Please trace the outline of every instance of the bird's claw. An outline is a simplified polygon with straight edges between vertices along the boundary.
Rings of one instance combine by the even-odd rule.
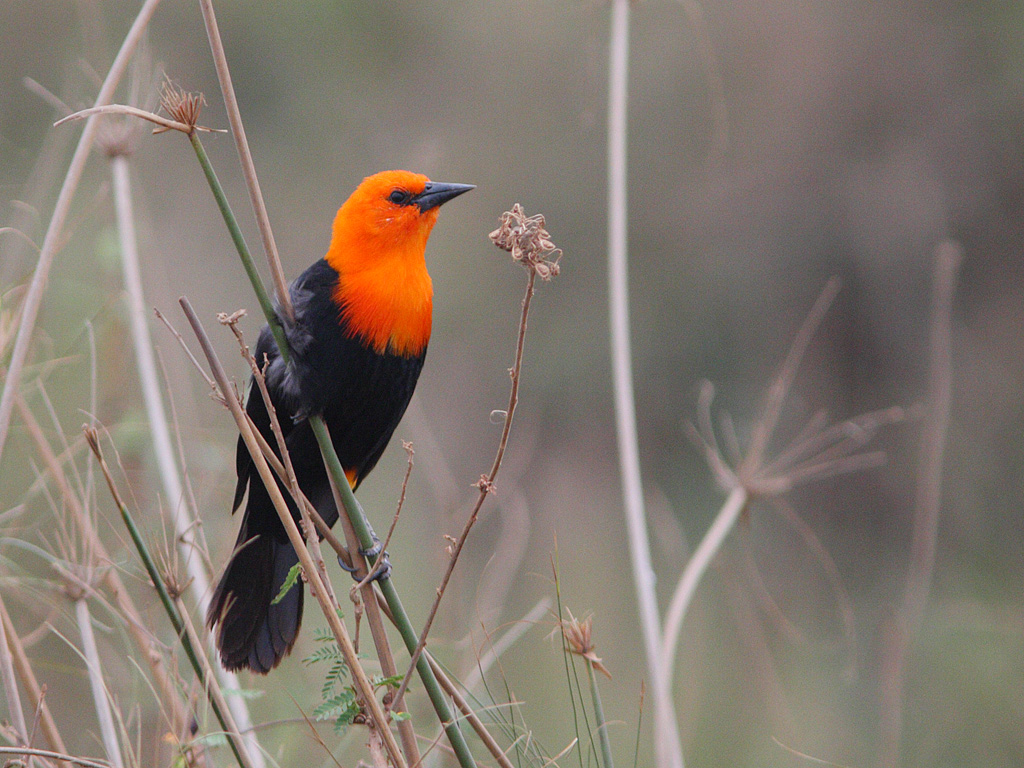
[[[392,570],[392,566],[387,552],[378,549],[379,555],[375,563],[371,566],[372,580],[380,582],[390,578]]]
[[[371,562],[370,570],[373,574],[372,581],[382,581],[390,578],[392,567],[387,551],[383,551],[382,544],[378,537],[373,535],[373,545],[368,549],[360,549],[359,553]],[[353,579],[357,582],[361,580],[357,573],[356,567],[348,565],[339,554],[338,561],[341,568],[352,575]]]
[[[382,552],[382,543],[376,534],[371,532],[371,534],[373,543],[371,547],[367,549],[360,548],[359,553],[367,558],[374,559]]]

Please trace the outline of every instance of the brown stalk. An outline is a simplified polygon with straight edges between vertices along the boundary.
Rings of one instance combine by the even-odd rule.
[[[118,609],[126,619],[129,632],[148,663],[163,702],[169,709],[170,726],[173,733],[180,734],[186,730],[187,712],[178,690],[167,668],[161,647],[152,636],[135,605],[116,568],[103,568],[102,578]],[[41,458],[55,481],[86,548],[94,552],[97,562],[113,563],[94,526],[92,519],[85,513],[81,503],[68,485],[59,461],[46,439],[37,420],[20,395],[16,399],[16,406]]]
[[[55,751],[63,753],[67,751],[63,740],[44,697],[44,692],[36,677],[22,642],[17,633],[1,596],[0,598],[0,616],[18,676],[27,692],[33,707],[38,713],[39,724],[49,744]]]
[[[298,557],[312,592],[320,605],[348,666],[356,690],[382,736],[389,755],[398,768],[405,768],[406,763],[394,737],[387,725],[387,720],[374,694],[373,687],[360,663],[347,628],[340,620],[338,604],[329,600],[327,589],[287,505],[270,467],[263,454],[238,398],[227,396],[226,402],[242,438],[250,454]],[[214,377],[222,393],[231,392],[230,382],[200,321],[186,298],[178,299],[202,348]]]
[[[223,129],[214,129],[169,119],[152,112],[128,105],[120,105],[114,104],[85,109],[69,115],[55,122],[53,127],[58,127],[70,122],[101,114],[114,114],[132,116],[154,123],[159,127],[154,132],[165,130],[176,130],[188,135],[194,131],[213,132],[223,132]]]
[[[173,594],[174,603],[181,618],[183,626],[193,648],[197,650],[196,656],[203,670],[203,678],[201,682],[204,688],[215,702],[225,722],[226,728],[225,736],[233,742],[237,754],[241,755],[250,767],[253,765],[248,742],[243,738],[225,697],[219,680],[206,654],[202,650],[206,645],[196,630],[187,607],[179,594]]]
[[[241,315],[237,312],[229,316],[221,316],[220,321],[230,327],[239,344],[243,358],[247,360],[268,412],[281,457],[277,456],[250,422],[253,434],[259,436],[260,447],[266,457],[273,457],[276,472],[287,484],[301,512],[308,547],[328,589],[330,601],[337,605],[337,599],[327,573],[318,538],[314,531],[330,530],[300,489],[277,413],[267,388],[264,372],[253,357],[237,325]],[[375,599],[372,584],[367,575],[357,586],[363,590],[364,604],[367,608],[367,618],[384,675],[390,677],[397,674],[397,669]],[[403,720],[397,723],[407,761],[412,766],[418,765],[421,760],[411,721]],[[400,497],[404,500],[409,473],[407,472]],[[402,698],[395,698],[395,707],[402,711]],[[393,522],[384,546],[395,528]],[[365,559],[361,567],[366,570]],[[359,551],[357,546],[350,551]]]
[[[70,163],[58,196],[44,239],[36,267],[22,306],[14,347],[11,351],[6,378],[0,400],[0,458],[7,438],[16,394],[19,389],[32,335],[54,258],[64,237],[64,227],[74,194],[80,181],[98,129],[97,117],[92,117],[87,122]],[[134,51],[160,0],[146,0],[131,27],[97,95],[96,104],[100,106],[109,103]]]
[[[200,0],[200,4],[231,130],[236,146],[253,209],[268,261],[280,311],[287,320],[294,320],[294,312],[284,272],[277,249],[243,124],[213,6],[212,0]]]
[[[514,364],[510,370],[511,386],[507,413],[495,458],[490,471],[478,481],[479,494],[460,535],[453,545],[448,563],[415,650],[411,658],[408,669],[398,690],[399,695],[404,693],[420,655],[424,648],[442,598],[450,580],[456,564],[471,530],[478,518],[480,510],[487,497],[495,491],[495,483],[507,445],[518,398],[518,391],[529,311],[537,275],[536,269],[529,268],[527,286],[522,305]]]
[[[921,434],[909,568],[902,602],[886,634],[882,651],[880,765],[889,768],[899,764],[903,700],[907,658],[913,641],[919,630],[929,596],[935,560],[941,501],[942,462],[949,424],[952,392],[952,306],[958,273],[963,257],[962,249],[956,242],[945,241],[936,248],[929,346],[929,374],[927,403]]]

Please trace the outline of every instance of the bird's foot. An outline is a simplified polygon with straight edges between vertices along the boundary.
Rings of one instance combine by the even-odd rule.
[[[371,562],[370,569],[373,581],[382,581],[390,578],[392,567],[387,552],[383,551],[382,543],[374,533],[373,538],[373,545],[367,549],[360,549],[359,553]],[[339,556],[338,561],[341,568],[352,575],[357,582],[361,580],[357,572],[357,568],[348,564]]]

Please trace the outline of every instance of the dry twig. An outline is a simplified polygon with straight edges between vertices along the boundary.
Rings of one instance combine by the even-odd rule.
[[[511,379],[510,396],[499,444],[490,472],[482,476],[476,484],[479,494],[461,533],[452,546],[449,560],[407,671],[398,690],[399,695],[404,693],[425,644],[443,596],[462,550],[487,496],[496,491],[495,483],[507,445],[517,402],[528,317],[537,277],[547,281],[559,273],[558,261],[562,252],[554,244],[545,228],[543,215],[527,217],[522,207],[517,202],[512,210],[502,215],[499,228],[488,235],[496,246],[511,253],[514,260],[524,265],[528,272],[527,285],[522,305],[514,363],[509,372]]]

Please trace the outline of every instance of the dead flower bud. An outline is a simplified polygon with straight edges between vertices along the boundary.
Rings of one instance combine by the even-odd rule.
[[[176,86],[169,78],[165,78],[161,94],[161,108],[174,120],[196,129],[202,108],[205,104],[205,97],[200,93],[190,93]],[[156,129],[155,133],[167,129]]]
[[[546,229],[544,216],[539,214],[527,218],[520,203],[515,203],[511,211],[502,214],[499,228],[490,233],[489,237],[496,246],[511,253],[513,259],[531,269],[543,280],[547,281],[559,274],[560,268],[558,262],[562,255],[562,250],[556,247]]]
[[[562,632],[568,644],[569,651],[586,659],[595,669],[611,679],[611,674],[603,664],[601,659],[596,654],[592,636],[592,615],[580,621],[571,615],[571,611],[566,610],[569,616],[569,621],[560,621]]]

